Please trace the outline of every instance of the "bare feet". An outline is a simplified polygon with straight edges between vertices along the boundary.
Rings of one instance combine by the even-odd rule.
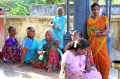
[[[47,72],[49,73],[53,72],[52,69],[52,67],[48,67],[48,71]]]
[[[15,63],[16,63],[16,61],[13,57],[12,62]]]
[[[40,65],[43,67],[43,63],[42,62],[38,62],[35,64]]]
[[[23,67],[24,64],[23,63],[19,63],[21,64],[17,67]]]

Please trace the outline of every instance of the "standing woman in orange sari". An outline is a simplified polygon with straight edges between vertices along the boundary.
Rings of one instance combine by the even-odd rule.
[[[101,73],[102,77],[102,79],[108,79],[109,75],[110,65],[110,59],[108,55],[107,45],[106,36],[107,36],[109,32],[108,19],[107,17],[102,15],[101,17],[99,14],[100,8],[99,4],[95,3],[93,3],[91,7],[91,8],[93,15],[92,17],[88,19],[87,24],[87,32],[89,39],[88,37],[88,41],[89,41],[91,45],[90,46],[92,50],[95,64],[97,68],[97,70]]]

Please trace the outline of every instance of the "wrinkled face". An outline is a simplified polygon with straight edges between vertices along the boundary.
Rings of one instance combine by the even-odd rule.
[[[12,28],[11,29],[9,33],[11,36],[15,36],[16,34],[16,28],[14,27]]]
[[[94,6],[96,7],[93,7],[92,11],[94,16],[98,16],[99,14],[100,8],[98,6]]]
[[[48,42],[49,41],[52,39],[52,33],[48,31],[45,33],[45,38]]]
[[[32,28],[28,30],[27,35],[28,37],[33,38],[34,38],[36,33],[35,32],[34,28]]]
[[[59,11],[57,12],[58,14],[58,16],[60,16],[64,13],[63,12],[61,8],[57,10]]]
[[[72,39],[72,41],[78,40],[79,37],[78,36],[76,32],[73,32],[71,37]]]

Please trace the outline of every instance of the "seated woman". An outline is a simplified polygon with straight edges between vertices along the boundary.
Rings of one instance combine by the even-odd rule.
[[[40,59],[35,59],[31,60],[31,63],[34,64],[32,65],[37,67],[41,66],[43,68],[47,68],[48,70],[48,72],[52,72],[52,70],[54,70],[58,68],[59,68],[60,58],[59,53],[61,56],[62,53],[60,49],[62,49],[62,44],[61,46],[60,41],[56,40],[53,38],[52,39],[53,34],[52,33],[52,29],[46,29],[45,34],[45,38],[40,41],[38,48],[38,54],[43,55],[43,57],[40,61]]]
[[[15,37],[16,33],[16,28],[12,26],[9,26],[8,30],[9,36],[6,38],[4,47],[2,48],[3,60],[4,61],[13,62],[20,61],[21,49],[21,45],[20,44]]]
[[[31,58],[37,58],[38,56],[37,51],[38,43],[34,37],[35,37],[35,31],[33,27],[28,27],[26,31],[27,31],[27,37],[24,39],[23,44],[22,52],[21,57],[21,62],[20,67],[22,67],[25,61],[25,63],[30,63]]]
[[[60,79],[102,79],[101,74],[99,72],[91,70],[92,69],[91,66],[89,58],[89,50],[87,53],[88,56],[86,56],[84,55],[86,50],[87,50],[87,47],[90,46],[90,45],[87,40],[83,39],[81,39],[81,40],[68,43],[67,47],[66,48],[67,50],[64,54],[62,58],[62,61],[60,75]]]

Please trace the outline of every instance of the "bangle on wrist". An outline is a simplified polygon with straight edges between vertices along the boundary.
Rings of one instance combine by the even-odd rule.
[[[88,59],[86,59],[86,62],[90,62],[90,60]]]

